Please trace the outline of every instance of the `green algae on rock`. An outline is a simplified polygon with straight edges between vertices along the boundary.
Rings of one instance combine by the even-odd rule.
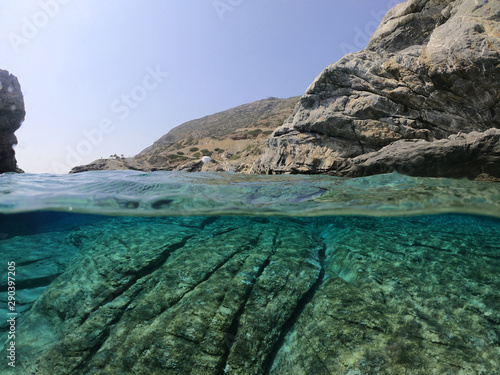
[[[333,217],[109,217],[61,232],[60,238],[77,250],[60,268],[61,274],[52,282],[19,321],[18,366],[24,374],[276,374],[402,374],[493,374],[500,371],[500,226],[498,219],[463,215],[437,215],[399,218]],[[48,231],[25,239],[37,244],[41,237],[55,235]],[[2,241],[2,248],[7,250],[17,242],[16,236]],[[32,262],[36,264],[36,246],[26,246],[24,257],[33,248]],[[39,262],[59,262],[54,258]],[[68,213],[68,220],[79,215]]]

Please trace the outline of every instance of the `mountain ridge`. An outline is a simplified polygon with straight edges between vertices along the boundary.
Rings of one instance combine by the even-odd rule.
[[[175,127],[152,144],[130,158],[126,158],[115,155],[107,159],[100,159],[86,165],[74,167],[70,173],[98,170],[118,170],[127,169],[148,171],[165,170],[180,170],[195,171],[199,170],[240,171],[248,170],[259,155],[267,137],[291,115],[300,97],[296,96],[283,99],[272,97],[245,104],[196,119],[188,121]],[[205,165],[201,160],[203,156],[209,156],[213,161]]]

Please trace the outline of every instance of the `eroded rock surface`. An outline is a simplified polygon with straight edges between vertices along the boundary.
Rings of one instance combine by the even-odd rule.
[[[371,156],[377,157],[381,171],[396,169],[415,175],[434,176],[448,176],[448,168],[435,168],[435,163],[449,163],[450,154],[440,155],[441,143],[434,143],[455,134],[498,128],[500,124],[500,3],[496,1],[456,0],[410,0],[398,5],[389,11],[372,37],[366,49],[346,56],[323,71],[303,95],[295,112],[268,140],[265,154],[254,166],[254,171],[260,173],[326,173],[343,175],[346,165],[357,164],[356,158],[364,154],[366,163],[373,164]],[[403,146],[394,154],[395,146],[391,146],[394,157],[382,160],[376,152],[396,141],[422,140],[427,142],[426,150],[436,147],[435,152],[427,152],[419,156],[428,168],[411,168],[404,159],[411,156]],[[472,177],[468,167],[477,171],[484,167],[483,158],[500,164],[500,154],[493,153],[486,156],[477,157],[463,165],[461,170],[454,168],[451,175]],[[372,168],[355,168],[354,175],[381,173]],[[496,169],[492,172],[494,177],[500,177],[500,172]]]
[[[500,180],[500,129],[490,129],[484,132],[472,132],[468,134],[453,135],[446,139],[429,142],[421,140],[403,140],[394,142],[378,151],[361,155],[351,159],[343,166],[339,166],[336,174],[352,177],[386,173],[397,171],[404,174],[433,177],[445,175],[449,177],[462,178]]]
[[[19,82],[15,76],[4,70],[0,70],[0,173],[11,172],[23,172],[17,166],[13,145],[17,145],[17,139],[14,134],[24,120],[25,114],[24,101]]]
[[[500,236],[498,220],[468,216],[431,216],[393,219],[346,217],[300,218],[245,218],[241,217],[113,218],[82,226],[66,235],[66,243],[76,249],[56,280],[52,282],[18,323],[18,370],[23,374],[323,374],[494,374],[500,372],[500,254]]]

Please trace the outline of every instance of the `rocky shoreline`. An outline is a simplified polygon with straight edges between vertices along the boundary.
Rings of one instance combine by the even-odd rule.
[[[410,0],[398,5],[388,12],[370,40],[368,47],[360,52],[349,54],[323,71],[307,90],[292,116],[269,137],[264,155],[251,170],[256,173],[324,173],[343,176],[359,176],[396,171],[416,176],[484,178],[500,179],[500,143],[498,138],[500,123],[500,49],[499,24],[500,4],[494,1],[456,0],[439,1],[427,0]]]
[[[397,5],[387,13],[364,50],[349,54],[325,69],[310,86],[302,97],[284,99],[272,98],[248,104],[184,124],[174,129],[135,157],[101,159],[87,165],[74,167],[72,173],[99,170],[140,170],[229,171],[260,174],[325,174],[337,176],[364,176],[395,171],[414,176],[464,178],[494,181],[500,180],[500,36],[500,4],[495,1],[457,0],[409,0]],[[24,118],[24,103],[17,78],[0,70],[0,172],[18,171],[11,146],[17,142],[14,133]],[[205,164],[200,161],[203,156],[211,156],[213,162]]]

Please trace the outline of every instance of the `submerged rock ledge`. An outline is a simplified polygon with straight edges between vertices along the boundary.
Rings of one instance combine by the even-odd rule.
[[[29,266],[34,273],[39,262],[49,272],[60,274],[50,285],[27,285],[24,290],[35,298],[18,323],[18,369],[24,374],[48,375],[71,374],[330,374],[492,374],[500,372],[500,257],[499,252],[500,234],[497,220],[470,216],[429,216],[406,218],[325,217],[321,218],[251,218],[237,217],[105,218],[72,231],[40,234],[33,240],[51,247],[49,239],[70,251],[62,253],[32,254]],[[13,251],[20,246],[25,250],[37,248],[15,237],[2,241],[2,251]],[[59,264],[49,271],[49,263]]]

